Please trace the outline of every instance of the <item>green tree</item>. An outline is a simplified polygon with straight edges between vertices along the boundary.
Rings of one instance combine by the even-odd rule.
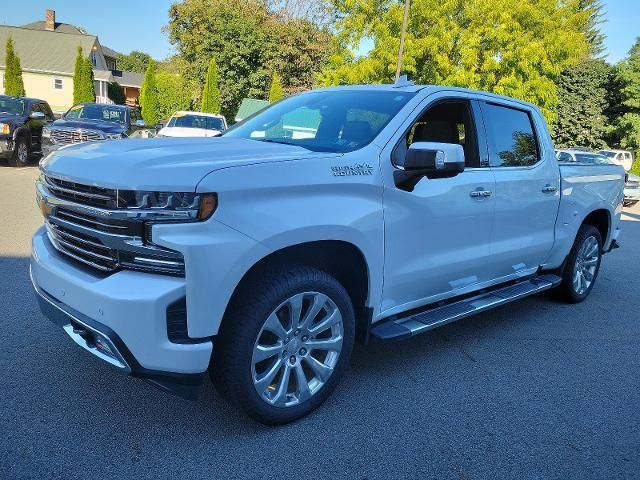
[[[189,110],[191,106],[191,97],[184,79],[180,74],[172,73],[160,69],[156,75],[156,83],[158,98],[158,118],[161,120],[166,120],[175,112],[181,110]]]
[[[82,48],[78,47],[74,69],[73,86],[73,103],[86,102],[95,102],[95,97],[93,67],[88,57],[83,57]]]
[[[530,101],[541,107],[547,119],[552,122],[558,99],[556,83],[561,72],[587,55],[589,47],[584,32],[589,11],[578,10],[575,0],[560,2],[556,0],[448,0],[437,2],[430,0],[412,0],[403,58],[403,72],[419,83],[451,85],[485,90]],[[336,26],[338,38],[342,45],[355,50],[364,37],[374,41],[373,50],[363,57],[356,58],[348,52],[332,57],[332,66],[323,76],[324,84],[392,82],[394,77],[403,12],[402,2],[391,0],[332,0],[340,18]]]
[[[10,36],[6,42],[5,65],[5,94],[13,96],[26,96],[22,75],[22,71],[19,57],[15,52],[14,42]]]
[[[156,83],[156,72],[155,63],[152,59],[148,64],[145,74],[140,94],[140,103],[144,120],[150,125],[154,125],[159,121],[158,100],[158,93]]]
[[[601,32],[600,27],[605,21],[604,6],[602,0],[578,0],[577,11],[586,15],[581,18],[582,24],[582,28],[589,46],[589,53],[592,58],[601,58],[606,50],[604,43],[606,36]]]
[[[166,27],[170,40],[176,47],[177,54],[186,65],[184,72],[187,83],[196,86],[196,105],[202,104],[197,86],[204,83],[210,59],[215,56],[219,74],[221,113],[230,119],[234,116],[242,99],[246,97],[266,99],[272,71],[277,70],[286,81],[284,87],[286,91],[293,92],[311,88],[318,83],[317,76],[327,65],[334,46],[328,29],[319,27],[307,19],[292,15],[284,15],[281,11],[270,8],[264,0],[186,0],[172,5],[169,10],[169,22]]]
[[[151,56],[143,52],[133,50],[130,54],[119,54],[117,61],[117,65],[119,70],[141,73],[145,73],[148,66],[149,61],[152,60]]]
[[[220,95],[218,69],[215,58],[212,57],[209,63],[206,79],[202,95],[201,110],[202,112],[215,113],[220,113]]]
[[[283,86],[277,73],[274,71],[272,75],[271,83],[268,100],[271,104],[284,96]]]
[[[640,37],[637,38],[628,55],[617,67],[616,75],[618,84],[620,86],[619,95],[620,103],[618,111],[620,115],[616,121],[614,137],[617,142],[622,148],[634,150],[636,153],[636,158],[640,157]],[[636,160],[634,167],[634,171],[640,173],[640,162]]]
[[[108,93],[108,97],[116,104],[121,105],[126,105],[126,97],[123,89],[121,85],[117,82],[110,82],[107,89]]]
[[[609,95],[607,88],[613,75],[613,69],[603,60],[588,59],[568,68],[562,73],[558,82],[558,100],[557,115],[552,130],[552,135],[556,146],[562,148],[582,146],[598,149],[606,147],[607,143],[606,139],[609,128],[608,119],[606,113],[609,107]]]

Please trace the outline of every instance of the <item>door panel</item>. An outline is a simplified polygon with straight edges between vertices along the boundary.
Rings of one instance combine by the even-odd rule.
[[[505,105],[482,103],[482,111],[489,145],[491,169],[495,178],[495,215],[491,248],[491,267],[495,278],[534,271],[545,261],[554,243],[554,235],[560,192],[559,168],[553,158],[553,151],[545,150],[538,140],[535,125],[540,125],[531,112],[511,108]]]
[[[489,169],[468,169],[456,177],[445,179],[422,179],[411,193],[392,188],[385,189],[384,198],[385,226],[385,276],[382,311],[403,305],[414,304],[411,308],[427,302],[429,298],[451,296],[454,292],[491,280],[487,270],[495,202],[495,196],[472,197],[470,193],[482,190],[492,192],[495,188],[493,174]]]

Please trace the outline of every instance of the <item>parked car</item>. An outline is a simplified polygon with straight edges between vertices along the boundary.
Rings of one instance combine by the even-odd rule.
[[[558,164],[543,117],[535,106],[515,99],[453,87],[419,86],[405,82],[395,85],[355,86],[314,90],[286,98],[213,139],[157,139],[70,146],[43,160],[36,195],[46,223],[32,238],[31,277],[43,312],[86,350],[127,373],[184,396],[194,396],[207,370],[219,391],[255,419],[268,424],[289,422],[310,412],[328,397],[346,370],[356,337],[362,343],[405,339],[544,290],[554,289],[569,303],[583,302],[594,287],[603,254],[618,246],[625,171],[618,165]],[[286,129],[310,128],[309,118],[314,118],[314,135],[292,138]]]
[[[47,102],[39,99],[31,98],[0,95],[0,157],[8,159],[9,165],[17,167],[27,165],[32,154],[41,153],[41,135],[44,126],[54,121],[54,116],[50,107]]]
[[[158,133],[158,137],[212,137],[220,135],[227,127],[226,120],[224,116],[216,114],[186,111],[180,111],[173,114],[167,123]]]
[[[631,173],[627,173],[625,180],[624,195],[624,206],[632,206],[636,204],[640,201],[640,176],[635,175]]]
[[[631,170],[633,164],[634,158],[633,153],[629,151],[621,150],[601,150],[597,152],[597,153],[608,157],[612,163],[623,166],[626,172]]]
[[[594,165],[610,165],[615,164],[606,156],[599,154],[587,152],[581,149],[560,149],[555,151],[559,162],[587,164]]]
[[[43,129],[42,134],[43,139],[42,146],[43,154],[47,155],[53,151],[65,146],[90,141],[117,140],[126,138],[137,131],[151,128],[142,120],[139,108],[112,104],[80,103],[71,107],[62,117]]]

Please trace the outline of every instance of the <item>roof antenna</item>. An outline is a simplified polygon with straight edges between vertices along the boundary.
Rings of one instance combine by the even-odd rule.
[[[405,74],[406,75],[401,75],[396,81],[393,86],[395,88],[399,88],[416,85],[414,83],[414,82],[409,80],[407,75]]]

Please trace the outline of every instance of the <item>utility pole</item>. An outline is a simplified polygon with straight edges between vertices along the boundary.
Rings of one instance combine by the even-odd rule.
[[[404,7],[404,11],[400,41],[395,80],[397,82],[400,76],[402,64],[403,52],[405,36],[408,19],[409,8],[410,0],[405,0]]]

